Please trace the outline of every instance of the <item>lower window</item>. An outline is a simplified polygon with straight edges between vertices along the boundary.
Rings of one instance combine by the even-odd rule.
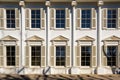
[[[31,46],[31,65],[34,66],[40,66],[41,64],[41,46]]]
[[[15,46],[6,46],[6,51],[7,61],[6,59],[7,63],[7,66],[15,66]]]
[[[90,62],[91,52],[91,46],[81,46],[81,66],[90,66]]]
[[[65,66],[65,50],[66,52],[65,46],[56,46],[56,66]]]
[[[107,66],[116,66],[116,56],[117,50],[117,46],[107,46]]]

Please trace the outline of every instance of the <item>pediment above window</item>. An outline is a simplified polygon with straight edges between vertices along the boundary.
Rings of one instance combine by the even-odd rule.
[[[6,36],[1,39],[0,40],[3,41],[17,41],[19,40],[9,35],[7,36]]]
[[[67,41],[65,42],[69,41],[69,39],[65,37],[60,35],[61,36],[58,36],[52,39],[51,41]]]
[[[26,41],[44,41],[44,39],[39,37],[35,35],[33,36],[28,38]]]
[[[83,36],[85,37],[79,38],[80,39],[76,40],[77,42],[80,41],[94,41],[95,39],[91,37],[87,36]]]
[[[109,37],[104,39],[103,41],[119,41],[120,39],[119,37],[112,35],[114,36]]]

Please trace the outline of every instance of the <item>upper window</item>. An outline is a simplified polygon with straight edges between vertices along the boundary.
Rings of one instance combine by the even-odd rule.
[[[40,23],[40,10],[31,10],[31,28],[40,28],[41,24]]]
[[[31,65],[34,66],[40,66],[41,64],[41,46],[32,46],[31,49]]]
[[[107,19],[107,23],[108,21],[107,27],[110,28],[116,28],[116,24],[117,20],[116,21],[117,17],[117,11],[114,9],[108,9],[107,14],[108,12]]]
[[[66,49],[65,51],[65,46],[56,46],[56,66],[65,66],[65,53]]]
[[[81,66],[90,66],[90,62],[91,52],[91,46],[81,46]]]
[[[65,10],[63,9],[60,9],[56,10],[56,28],[65,28]]]
[[[117,50],[117,46],[107,46],[107,65],[110,66],[116,66],[116,58]]]
[[[7,59],[6,57],[7,65],[8,66],[15,66],[15,46],[6,46],[6,53]]]
[[[7,23],[7,28],[15,28],[15,10],[11,10],[13,9],[9,10],[6,10]]]
[[[91,26],[91,10],[89,9],[85,9],[81,10],[82,15],[81,13],[82,22],[80,23],[82,23],[81,26],[83,28],[90,28]]]

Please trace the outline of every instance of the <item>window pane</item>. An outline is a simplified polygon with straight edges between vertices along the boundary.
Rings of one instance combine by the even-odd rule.
[[[7,63],[7,66],[15,66],[15,46],[6,46],[6,50],[7,60],[6,59]]]
[[[107,65],[110,66],[116,66],[116,56],[117,50],[118,52],[117,46],[107,46]]]
[[[56,66],[65,66],[65,46],[56,46]]]
[[[40,66],[41,64],[41,46],[32,46],[31,49],[31,65],[34,66]]]
[[[91,10],[87,9],[86,10],[82,10],[82,16],[81,14],[82,19],[82,23],[81,27],[84,28],[90,28],[91,26]]]
[[[31,10],[31,28],[40,28],[41,24],[40,26],[41,23],[40,22],[40,10]]]
[[[7,22],[7,28],[15,28],[15,10],[6,10],[6,14]]]
[[[117,14],[116,10],[112,9],[110,9],[108,10],[107,23],[107,27],[110,28],[116,28],[116,22]]]
[[[91,46],[81,46],[81,65],[84,66],[90,66],[90,62],[91,52]]]
[[[65,28],[65,10],[56,10],[56,28]]]

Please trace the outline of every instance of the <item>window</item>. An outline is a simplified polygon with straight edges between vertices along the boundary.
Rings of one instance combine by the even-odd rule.
[[[31,10],[31,27],[34,28],[40,28],[40,10]]]
[[[15,66],[15,46],[6,46],[6,51],[7,61],[6,59],[7,63],[7,66]]]
[[[114,9],[109,9],[108,12],[108,17],[107,15],[108,21],[107,19],[108,22],[107,27],[110,28],[116,28],[116,23],[117,13],[116,15],[117,11]]]
[[[56,66],[65,66],[65,53],[66,49],[65,51],[65,46],[56,46]]]
[[[116,56],[117,50],[117,46],[107,46],[107,65],[110,66],[116,66]]]
[[[31,46],[31,65],[34,66],[40,66],[41,64],[41,46]]]
[[[7,23],[7,28],[15,28],[15,10],[6,10]]]
[[[65,28],[65,10],[56,10],[56,28]]]
[[[90,62],[91,52],[91,46],[81,46],[81,66],[90,66]]]
[[[87,9],[84,10],[83,8],[82,12],[82,16],[81,14],[82,20],[82,22],[81,27],[84,28],[90,28],[91,26],[91,10]]]

